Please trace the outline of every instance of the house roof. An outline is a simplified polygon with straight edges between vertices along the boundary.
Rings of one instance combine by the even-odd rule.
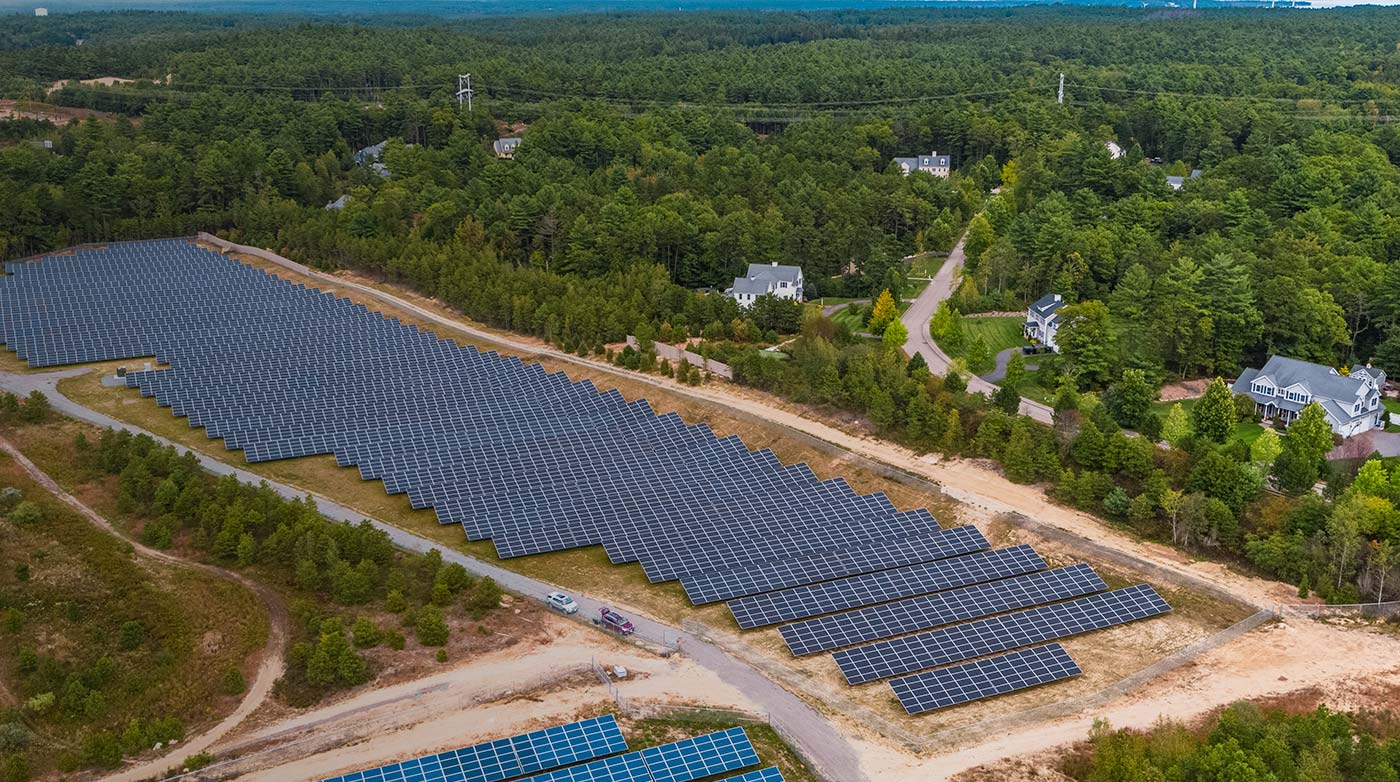
[[[751,279],[743,277],[735,277],[733,287],[728,291],[737,294],[749,294],[757,296],[763,295],[769,292],[769,280],[763,280]]]
[[[511,153],[522,143],[522,138],[516,137],[508,137],[495,140],[493,143],[493,147],[496,154],[504,154]]]
[[[1031,311],[1038,315],[1043,319],[1047,318],[1064,306],[1063,298],[1058,294],[1051,293],[1044,296],[1039,299],[1030,306]]]
[[[1370,382],[1375,381],[1378,385],[1384,381],[1374,376],[1384,374],[1377,370],[1360,367],[1363,374],[1359,377],[1344,377],[1331,367],[1277,355],[1271,357],[1261,369],[1248,369],[1242,372],[1232,387],[1233,392],[1247,394],[1261,403],[1272,404],[1278,408],[1295,412],[1302,410],[1305,405],[1280,396],[1265,396],[1252,392],[1251,385],[1259,378],[1267,378],[1275,388],[1286,389],[1296,385],[1304,388],[1313,401],[1317,402],[1336,420],[1342,422],[1372,414],[1371,410],[1364,410],[1360,413],[1351,413],[1351,407],[1358,399],[1366,397],[1372,389]]]
[[[344,208],[348,201],[349,195],[342,195],[337,199],[329,203],[325,206],[325,209],[330,210],[339,210]]]
[[[893,161],[910,170],[943,169],[950,168],[950,155],[938,155],[935,150],[928,155],[920,155],[916,157],[896,157]]]
[[[746,277],[751,280],[762,280],[785,281],[795,284],[802,276],[800,267],[789,265],[769,265],[752,263],[748,265]]]
[[[386,140],[357,151],[353,155],[356,162],[362,165],[370,161],[378,159],[382,153],[388,141]]]

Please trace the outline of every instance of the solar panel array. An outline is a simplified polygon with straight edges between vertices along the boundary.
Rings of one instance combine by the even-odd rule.
[[[653,582],[681,579],[697,603],[984,550],[988,544],[974,528],[943,531],[927,510],[900,511],[882,494],[860,495],[841,479],[821,480],[805,465],[785,465],[768,450],[751,451],[736,437],[717,437],[706,425],[687,425],[675,414],[657,415],[645,400],[633,401],[519,360],[455,344],[331,294],[300,286],[179,239],[119,244],[8,266],[9,275],[0,279],[0,339],[33,367],[153,356],[170,368],[128,374],[126,383],[245,455],[250,463],[328,453],[421,508],[432,508],[442,523],[461,524],[471,539],[491,539],[502,558],[601,544],[615,563],[639,562]]]
[[[833,656],[849,684],[856,684],[896,676],[1108,627],[1169,612],[1170,608],[1150,586],[1141,584],[1075,600],[979,620],[836,652]]]
[[[784,778],[777,767],[767,767],[740,775],[726,778],[719,782],[785,782]]]
[[[780,631],[791,652],[799,656],[834,649],[1059,600],[1087,595],[1107,589],[1107,584],[1088,566],[1083,564],[989,583],[960,588],[782,626]]]
[[[1080,675],[1082,671],[1060,644],[1054,643],[892,680],[891,686],[904,709],[912,715],[1008,693]]]
[[[521,782],[688,782],[758,764],[760,759],[742,727],[704,735],[568,768],[559,769],[531,777]]]
[[[565,766],[626,751],[627,744],[613,715],[599,717],[415,759],[329,779],[322,782],[498,782],[547,769]]]
[[[975,527],[942,528],[927,510],[898,511],[884,494],[859,495],[843,479],[820,480],[805,464],[785,465],[769,450],[750,451],[738,437],[717,437],[705,424],[688,425],[675,414],[657,415],[650,405],[511,357],[460,346],[336,296],[288,282],[180,239],[118,244],[23,264],[8,264],[0,283],[0,339],[33,367],[153,356],[169,369],[130,373],[126,383],[255,462],[327,454],[419,508],[432,508],[441,523],[461,524],[470,540],[490,539],[502,558],[601,544],[613,563],[639,563],[652,582],[678,580],[695,605],[725,601],[742,629],[778,624],[795,655],[830,650],[852,684],[950,665],[1170,610],[1148,585],[1092,596],[1107,586],[1085,565],[1051,571],[1029,545],[995,550]],[[707,766],[712,754],[693,743],[661,772],[639,752],[550,771],[539,765],[540,780],[678,780]],[[915,706],[995,689],[996,659],[1029,667],[1023,681],[1053,674],[1047,658],[1016,653],[930,672]],[[456,754],[453,772],[438,758],[440,776],[355,777],[356,782],[429,779],[473,780]],[[1071,597],[1072,602],[1020,610]]]

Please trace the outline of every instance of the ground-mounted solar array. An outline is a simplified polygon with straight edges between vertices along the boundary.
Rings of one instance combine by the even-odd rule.
[[[332,778],[321,782],[475,782],[515,780],[522,782],[689,782],[758,765],[759,757],[743,728],[736,727],[630,753],[613,715],[600,717]],[[784,782],[777,768],[764,768],[735,777],[736,782]]]
[[[688,425],[676,414],[657,415],[650,405],[517,359],[458,345],[334,295],[292,283],[181,239],[117,244],[8,267],[0,283],[0,340],[35,367],[153,356],[168,368],[130,373],[125,382],[254,462],[326,454],[449,524],[460,524],[472,540],[489,539],[504,558],[601,544],[613,563],[639,563],[652,582],[678,580],[695,605],[726,601],[742,629],[776,625],[796,655],[830,650],[851,684],[931,670],[938,682],[994,672],[968,663],[1041,643],[1169,610],[1149,585],[1134,587],[1137,603],[1128,607],[1087,565],[1051,570],[1030,545],[995,549],[975,527],[942,528],[926,509],[899,511],[883,493],[860,495],[842,479],[820,480],[805,464],[785,465],[769,450],[750,451],[738,437],[718,437],[704,424]],[[600,779],[626,779],[644,759],[622,755],[598,759]]]
[[[331,779],[324,782],[414,782],[432,780],[447,782],[500,782],[540,771],[591,760],[626,751],[627,744],[613,715],[599,717],[415,759]]]

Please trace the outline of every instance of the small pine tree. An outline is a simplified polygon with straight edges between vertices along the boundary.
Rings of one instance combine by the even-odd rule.
[[[1299,584],[1298,591],[1298,597],[1301,599],[1308,599],[1311,590],[1310,585],[1310,579],[1308,573],[1304,572]]]

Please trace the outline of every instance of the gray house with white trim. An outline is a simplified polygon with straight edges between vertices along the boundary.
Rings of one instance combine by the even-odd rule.
[[[758,297],[770,294],[782,298],[802,300],[804,279],[801,268],[797,266],[781,265],[774,262],[769,265],[757,264],[749,264],[746,276],[734,278],[733,286],[724,292],[736,300],[741,307],[751,306]]]
[[[939,155],[935,150],[929,154],[916,157],[904,158],[894,158],[894,162],[899,165],[906,176],[916,171],[923,171],[942,178],[948,178],[951,168],[949,155]]]
[[[1023,333],[1029,339],[1040,343],[1057,353],[1056,335],[1060,324],[1059,310],[1065,305],[1061,295],[1052,293],[1044,296],[1029,306],[1027,312],[1027,319],[1023,327]]]
[[[1331,367],[1275,355],[1260,369],[1245,369],[1231,388],[1237,394],[1245,394],[1254,400],[1257,413],[1267,418],[1276,418],[1287,424],[1293,422],[1308,404],[1316,402],[1324,409],[1333,432],[1344,438],[1386,426],[1386,411],[1380,401],[1380,393],[1386,379],[1384,371],[1367,366],[1357,365],[1345,376]]]

